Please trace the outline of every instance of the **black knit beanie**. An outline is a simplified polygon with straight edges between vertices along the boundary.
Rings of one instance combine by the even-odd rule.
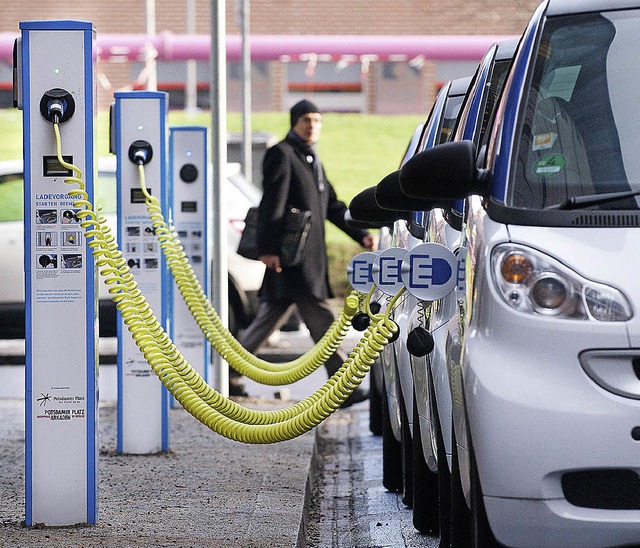
[[[293,128],[300,117],[308,113],[319,113],[321,112],[317,106],[311,102],[305,99],[303,99],[291,107],[290,113],[291,127]]]

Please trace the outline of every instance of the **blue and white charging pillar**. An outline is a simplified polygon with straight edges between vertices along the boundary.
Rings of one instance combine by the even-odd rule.
[[[143,164],[147,191],[159,199],[162,209],[166,212],[166,124],[168,97],[165,92],[135,91],[131,92],[116,92],[111,121],[111,151],[117,155],[117,205],[118,241],[140,289],[163,327],[167,329],[167,310],[163,303],[163,295],[170,285],[159,243],[156,239],[140,184],[138,160]],[[148,365],[119,314],[118,323],[118,397],[117,452],[132,454],[149,454],[168,450],[168,411],[169,393]]]
[[[185,253],[204,291],[209,287],[209,255],[207,231],[208,219],[207,195],[208,189],[207,128],[200,126],[186,126],[169,128],[169,203],[172,214],[172,221]],[[172,317],[170,336],[190,365],[208,382],[210,357],[210,346],[183,299],[174,281],[167,296]]]
[[[93,203],[94,149],[95,32],[90,22],[70,21],[33,21],[20,23],[21,36],[16,40],[15,55],[14,104],[23,111],[24,151],[25,292],[26,322],[25,354],[26,362],[25,408],[26,420],[25,522],[28,526],[38,523],[55,526],[97,522],[98,507],[97,356],[96,316],[97,306],[96,271],[69,191],[79,185],[64,183],[65,177],[77,175],[58,162],[53,122],[59,123],[63,159],[81,170],[89,198]]]

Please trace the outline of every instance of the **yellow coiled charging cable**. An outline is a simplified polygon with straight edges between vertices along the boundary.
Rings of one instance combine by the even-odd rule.
[[[283,363],[273,363],[260,359],[243,348],[223,324],[218,315],[211,305],[186,255],[173,227],[169,227],[164,219],[158,199],[147,192],[143,165],[138,165],[140,188],[143,193],[154,231],[173,277],[187,306],[206,338],[226,361],[240,373],[261,384],[272,385],[290,384],[306,377],[327,361],[336,350],[348,332],[352,319],[358,308],[358,302],[347,298],[342,312],[335,320],[320,341],[307,353],[292,361]]]
[[[207,385],[201,377],[189,365],[162,328],[139,289],[103,217],[96,217],[86,193],[79,169],[62,158],[59,124],[54,124],[58,162],[79,176],[65,178],[65,182],[78,184],[79,188],[69,191],[69,195],[75,198],[74,206],[81,210],[78,214],[94,258],[127,327],[152,369],[180,404],[197,419],[212,430],[230,439],[246,443],[273,443],[294,438],[310,430],[334,412],[360,383],[382,350],[397,330],[397,326],[389,319],[388,313],[374,316],[374,320],[340,369],[316,392],[291,407],[273,411],[259,411],[247,409],[224,397]],[[357,308],[357,297],[350,295],[348,308]],[[394,301],[405,291],[401,289],[387,310],[392,310]]]

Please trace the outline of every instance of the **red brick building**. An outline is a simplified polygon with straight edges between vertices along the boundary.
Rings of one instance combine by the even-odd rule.
[[[520,34],[540,0],[351,0],[347,2],[336,0],[301,2],[297,0],[250,0],[250,35],[393,35],[478,35],[499,36]],[[254,62],[252,66],[252,106],[254,111],[285,109],[301,95],[312,96],[323,108],[383,113],[423,113],[432,102],[438,86],[448,79],[470,74],[476,62],[465,60],[436,61],[417,57],[400,61],[356,60],[350,63],[326,62],[319,60],[284,62],[280,60]],[[0,13],[0,33],[18,33],[19,21],[45,19],[78,19],[92,21],[98,34],[144,34],[146,29],[145,1],[123,0],[79,0],[54,4],[49,0],[6,3]],[[103,62],[99,63],[98,93],[100,106],[105,106],[111,102],[113,91],[135,85],[142,86],[143,62]],[[156,0],[156,32],[187,33],[187,0]],[[183,101],[183,88],[186,77],[186,62],[162,62],[158,63],[158,88],[170,90],[172,104],[179,107]],[[228,62],[228,110],[241,109],[241,71],[239,62]],[[195,35],[209,35],[211,2],[193,0],[195,8]],[[226,0],[226,30],[229,35],[240,35],[235,0]],[[198,61],[197,68],[200,102],[206,105],[209,70],[207,61]],[[11,80],[11,66],[0,61],[0,86],[6,89]]]

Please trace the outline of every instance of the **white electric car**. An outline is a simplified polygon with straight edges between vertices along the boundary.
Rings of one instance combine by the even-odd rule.
[[[23,161],[0,162],[0,255],[0,280],[0,338],[9,339],[24,338],[24,306],[23,233]],[[238,255],[236,251],[248,208],[258,203],[260,198],[259,192],[245,182],[237,164],[229,164],[225,192],[226,204],[224,213],[228,218],[229,325],[233,329],[240,325],[247,324],[255,310],[257,293],[262,281],[264,266],[261,262],[248,260]],[[102,210],[115,233],[116,216],[115,211],[116,198],[115,157],[106,157],[98,160],[98,181]],[[100,336],[116,336],[116,311],[104,284],[100,283],[99,289],[100,307]]]
[[[466,251],[465,287],[447,329],[444,349],[450,385],[453,416],[450,501],[456,522],[452,530],[451,546],[491,546],[581,548],[639,545],[640,533],[640,290],[637,281],[640,268],[640,156],[640,110],[637,99],[640,77],[636,54],[640,49],[640,2],[625,0],[547,0],[540,5],[523,35],[489,132],[486,150],[478,156],[474,142],[466,140],[442,145],[416,155],[400,172],[400,184],[407,195],[435,199],[465,199],[461,249]]]
[[[423,409],[429,405],[427,399],[422,397],[423,391],[415,392],[410,355],[407,349],[407,336],[411,328],[409,324],[411,314],[418,304],[417,299],[408,292],[395,309],[392,317],[399,327],[400,335],[396,341],[385,349],[385,356],[389,356],[388,361],[389,379],[395,383],[396,400],[390,403],[390,408],[397,407],[397,414],[400,418],[401,448],[403,463],[403,502],[413,508],[414,526],[422,532],[434,532],[436,523],[429,519],[434,506],[437,518],[437,488],[434,473],[437,469],[430,445],[422,444],[420,432],[416,430],[417,408]],[[381,207],[390,210],[409,211],[393,224],[393,247],[409,250],[424,241],[428,210],[433,207],[433,202],[414,199],[408,200],[400,194],[395,171],[376,186],[376,199]],[[413,153],[447,141],[452,137],[455,124],[471,81],[469,77],[448,82],[441,88]],[[411,158],[407,156],[403,164]]]
[[[419,453],[422,449],[424,459],[431,470],[437,473],[437,488],[425,493],[416,483],[414,497],[414,525],[418,528],[427,524],[430,530],[438,530],[442,541],[449,538],[451,522],[447,504],[439,504],[439,498],[447,498],[451,479],[449,463],[451,459],[451,398],[449,376],[446,365],[446,339],[447,327],[456,310],[456,293],[433,302],[419,302],[411,311],[406,333],[422,329],[428,330],[433,338],[433,350],[426,355],[423,351],[410,356],[416,402],[414,409],[414,471],[418,471],[422,464]],[[457,107],[462,111],[453,121],[456,125],[450,129],[452,136],[449,140],[470,139],[480,147],[485,143],[486,131],[505,81],[518,41],[514,39],[494,44],[484,56],[471,83],[456,81],[451,86],[470,88],[465,101]],[[459,257],[460,251],[463,201],[450,201],[445,207],[434,208],[429,214],[425,241],[442,244]],[[416,478],[425,477],[426,472],[415,472]]]

